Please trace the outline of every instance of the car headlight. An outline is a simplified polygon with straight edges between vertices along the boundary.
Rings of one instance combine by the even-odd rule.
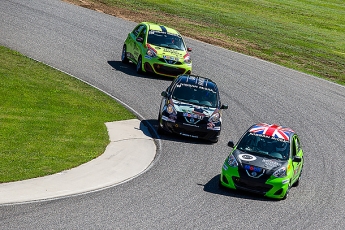
[[[209,119],[210,122],[217,123],[220,121],[220,113],[214,113]]]
[[[169,104],[168,104],[166,109],[167,113],[171,114],[175,113],[173,114],[176,114],[176,111],[173,105]]]
[[[278,178],[281,178],[286,177],[287,173],[286,172],[286,167],[282,167],[280,168],[273,173],[272,175]]]
[[[192,63],[191,62],[191,58],[189,54],[190,53],[188,53],[184,55],[184,62],[188,64]]]
[[[157,51],[149,44],[147,44],[147,46],[148,50],[147,50],[146,54],[151,57],[156,57],[157,55]]]
[[[235,157],[231,154],[232,155],[229,155],[227,162],[229,166],[234,167],[238,167],[238,163]]]
[[[147,55],[149,55],[151,57],[156,57],[157,55],[157,53],[153,50],[152,49],[148,49],[147,51]]]

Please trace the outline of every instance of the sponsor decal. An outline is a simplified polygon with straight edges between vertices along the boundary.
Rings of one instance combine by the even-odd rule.
[[[261,168],[256,166],[248,165],[245,164],[244,166],[244,170],[245,168],[246,170],[255,172],[260,173],[262,169]],[[256,174],[255,175],[256,177]]]
[[[197,125],[187,123],[183,123],[183,125],[195,127],[199,127],[198,128],[200,127]]]
[[[168,52],[176,56],[179,54],[178,51],[171,49],[164,48],[163,50],[164,52]]]
[[[185,117],[197,119],[201,120],[205,117],[203,115],[197,114],[194,113],[194,114],[189,113],[185,112],[183,114],[184,118]]]
[[[172,122],[176,123],[174,122],[176,122],[175,119],[168,117],[163,115],[162,118],[162,120]]]
[[[212,130],[220,130],[221,129],[220,126],[215,126],[215,124],[211,122],[210,121],[207,125],[207,129]]]
[[[298,167],[294,169],[294,174],[297,174],[300,168],[300,165],[298,165]]]
[[[240,160],[247,161],[255,161],[257,158],[255,156],[248,154],[239,154],[238,156]]]
[[[245,164],[243,165],[245,170],[246,170],[247,175],[254,178],[258,178],[262,176],[265,172],[265,170],[259,167],[251,165],[247,165]]]
[[[180,135],[194,138],[198,138],[198,136],[186,134],[184,133],[180,133]]]
[[[286,184],[289,183],[289,179],[285,179],[287,180],[284,180],[283,179],[282,184]]]
[[[216,93],[215,89],[205,87],[201,85],[192,84],[184,83],[180,83],[175,87],[179,87],[183,86],[192,88],[196,88],[204,90],[210,91],[210,92],[215,94]]]
[[[170,119],[177,120],[177,118],[176,114],[170,114],[169,117]]]
[[[163,58],[167,60],[177,61],[180,59],[176,57],[163,55]]]
[[[267,168],[272,168],[281,166],[281,164],[275,161],[267,159],[262,159],[263,164],[264,162],[264,167]]]
[[[213,124],[215,123],[209,122],[207,125],[207,129],[213,129],[215,125]]]

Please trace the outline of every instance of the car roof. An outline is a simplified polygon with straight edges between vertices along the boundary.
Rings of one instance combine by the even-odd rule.
[[[146,24],[148,26],[149,30],[159,31],[163,32],[167,32],[167,33],[180,35],[180,33],[176,30],[172,28],[162,25],[156,24],[157,23],[146,22],[142,22],[142,24]]]
[[[182,83],[187,84],[196,85],[207,88],[210,88],[218,91],[218,89],[216,83],[212,80],[208,78],[195,75],[192,75],[184,74],[178,76],[175,81],[175,84],[179,84]]]
[[[258,123],[254,125],[249,128],[248,132],[266,136],[283,139],[287,141],[290,141],[291,138],[295,132],[290,128],[281,126],[277,124]]]

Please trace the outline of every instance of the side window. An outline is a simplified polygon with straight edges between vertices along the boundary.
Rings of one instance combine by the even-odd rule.
[[[144,26],[145,25],[138,25],[133,31],[132,33],[136,36],[134,37],[137,37],[139,33],[142,29]]]
[[[292,142],[292,157],[296,156],[297,152],[296,149],[297,151],[297,143],[296,138],[294,135]]]
[[[300,146],[300,142],[298,137],[296,136],[295,140],[296,144],[296,146],[297,154],[299,152],[301,147]]]
[[[146,35],[146,30],[147,32],[146,27],[144,27],[141,31],[139,35],[137,36],[143,38],[145,41]]]

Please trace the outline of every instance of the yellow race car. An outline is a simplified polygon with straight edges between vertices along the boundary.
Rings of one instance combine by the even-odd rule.
[[[174,77],[181,74],[191,74],[192,68],[192,61],[190,56],[191,48],[187,48],[181,34],[177,31],[171,28],[165,26],[147,22],[142,22],[135,27],[133,31],[129,33],[124,43],[121,58],[123,63],[133,62],[136,66],[137,73],[149,72],[163,76]]]

